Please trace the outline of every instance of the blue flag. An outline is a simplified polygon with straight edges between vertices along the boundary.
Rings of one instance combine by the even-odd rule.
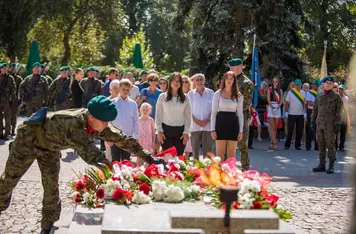
[[[258,54],[256,46],[254,44],[253,53],[252,63],[251,70],[251,74],[250,78],[251,80],[255,85],[254,90],[253,101],[253,105],[256,106],[258,101],[258,91],[261,87],[260,74],[258,58]]]

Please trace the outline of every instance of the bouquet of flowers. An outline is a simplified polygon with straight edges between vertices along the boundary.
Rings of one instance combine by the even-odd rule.
[[[277,205],[279,197],[269,192],[269,188],[271,179],[266,173],[261,174],[254,170],[243,172],[237,168],[237,163],[235,158],[230,158],[223,162],[220,157],[216,157],[211,154],[201,161],[183,161],[177,154],[174,148],[161,153],[158,157],[162,157],[166,162],[169,169],[166,171],[162,165],[150,165],[146,167],[142,166],[139,168],[135,167],[130,161],[115,162],[99,169],[90,168],[83,174],[76,174],[76,179],[69,183],[73,193],[73,202],[85,204],[91,207],[100,207],[109,201],[113,201],[119,204],[128,206],[132,204],[145,204],[153,202],[158,202],[177,203],[185,201],[194,201],[201,200],[214,206],[221,209],[225,209],[225,205],[220,201],[219,194],[219,187],[226,185],[238,187],[237,200],[232,206],[233,209],[274,209],[280,216],[283,220],[291,218],[291,214],[287,210],[277,209]]]

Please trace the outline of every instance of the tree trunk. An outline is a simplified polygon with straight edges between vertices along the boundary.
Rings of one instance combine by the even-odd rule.
[[[236,51],[233,55],[238,57],[242,59],[243,58],[244,44],[244,32],[243,28],[245,23],[245,10],[242,4],[243,0],[238,0],[236,6],[236,12],[235,16],[236,22],[235,21],[236,29],[235,27],[236,46]]]
[[[61,63],[62,63],[63,66],[68,65],[69,62],[71,57],[71,53],[70,44],[69,42],[70,36],[76,23],[78,22],[79,18],[77,17],[75,17],[69,24],[67,28],[64,32],[63,42],[64,48],[64,55]]]

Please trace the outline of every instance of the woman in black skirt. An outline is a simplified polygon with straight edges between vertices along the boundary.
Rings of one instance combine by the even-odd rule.
[[[243,136],[243,126],[244,122],[243,111],[243,97],[239,91],[236,81],[235,76],[233,72],[229,71],[224,74],[220,84],[221,84],[220,89],[214,94],[212,106],[211,123],[211,135],[213,140],[216,140],[216,155],[224,159],[227,148],[227,154],[228,158],[232,157],[236,157],[236,151],[237,141],[241,140]]]

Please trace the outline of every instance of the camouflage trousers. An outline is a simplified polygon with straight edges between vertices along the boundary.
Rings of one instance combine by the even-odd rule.
[[[249,131],[249,127],[248,127],[250,120],[249,118],[245,118],[244,121],[244,127],[243,136],[242,140],[237,142],[237,147],[239,148],[240,152],[242,168],[243,171],[248,170],[250,167],[250,159],[248,151],[248,145]]]
[[[330,122],[330,120],[328,119],[317,119],[316,124],[316,138],[318,143],[319,149],[319,160],[320,164],[325,164],[326,154],[326,149],[328,149],[328,157],[330,161],[335,161],[336,159],[335,139],[336,139],[335,129],[334,122]]]
[[[11,107],[11,122],[12,130],[14,131],[16,127],[17,121],[17,116],[19,112],[19,106],[17,102],[15,101],[14,100],[11,104],[10,109]]]
[[[36,112],[42,107],[42,103],[36,102],[27,102],[26,105],[26,113],[27,117],[31,116],[32,114]]]
[[[3,173],[0,178],[0,212],[1,212],[7,209],[10,203],[13,190],[21,178],[36,159],[41,173],[42,184],[44,189],[41,226],[42,228],[47,229],[56,221],[59,219],[61,208],[61,204],[59,196],[58,180],[60,167],[59,157],[61,152],[42,150],[35,146],[36,136],[34,127],[30,126],[20,125],[18,129],[16,138],[11,145],[8,159]]]
[[[0,131],[1,129],[0,135],[2,135],[6,136],[10,135],[11,119],[11,114],[10,103],[7,101],[2,101],[4,102],[0,102]],[[4,134],[3,131],[3,130],[5,130]],[[5,125],[4,127],[4,123],[5,121]],[[2,121],[5,120],[4,122]]]

